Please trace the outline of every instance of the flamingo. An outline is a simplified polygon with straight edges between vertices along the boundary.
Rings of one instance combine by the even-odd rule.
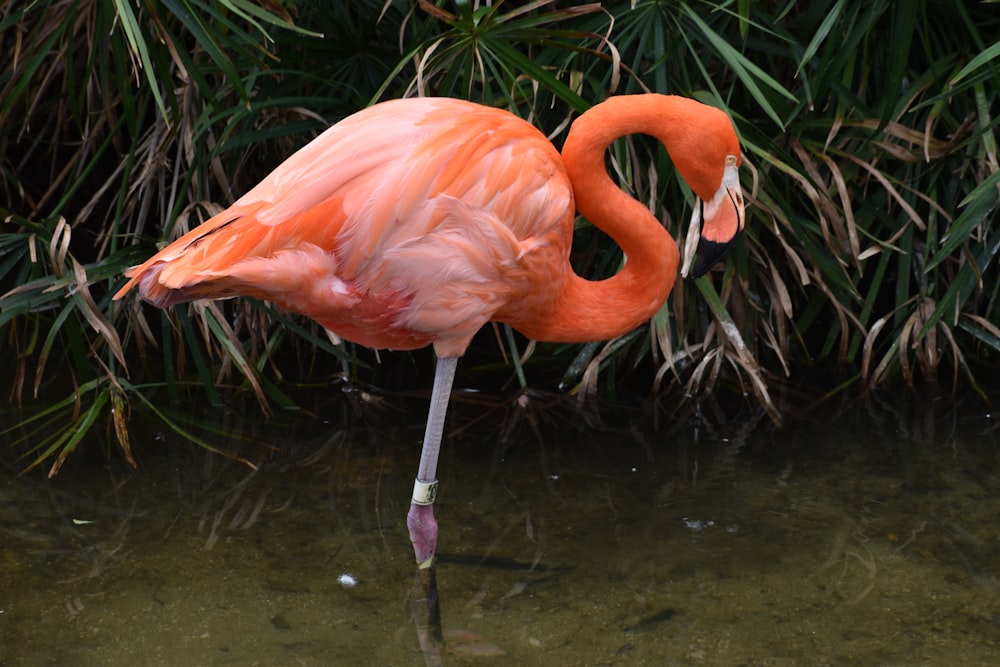
[[[615,138],[643,132],[662,141],[678,170],[699,200],[693,211],[702,229],[695,275],[708,271],[744,227],[744,202],[738,178],[740,147],[732,122],[723,111],[683,97],[647,94],[611,97],[582,114],[572,125],[561,154],[533,125],[506,111],[447,98],[410,98],[379,103],[339,121],[285,161],[235,203],[125,273],[130,279],[113,298],[118,300],[136,286],[142,299],[161,308],[192,300],[252,296],[306,316],[345,339],[373,348],[407,350],[432,345],[437,359],[428,419],[407,524],[419,569],[432,567],[439,530],[433,512],[438,454],[457,361],[480,328],[489,321],[503,322],[537,341],[582,342],[612,339],[639,326],[661,308],[675,283],[680,253],[674,240],[646,207],[614,185],[603,166],[606,149]],[[575,275],[568,261],[576,211],[615,239],[628,259],[620,271],[608,279],[593,282]]]

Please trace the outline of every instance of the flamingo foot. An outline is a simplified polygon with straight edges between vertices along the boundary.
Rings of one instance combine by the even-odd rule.
[[[434,516],[433,504],[420,504],[413,502],[407,516],[407,524],[417,563],[419,569],[426,569],[432,566],[435,553],[438,533],[438,525]]]
[[[444,643],[441,619],[440,603],[436,578],[436,569],[433,565],[428,568],[417,568],[411,600],[413,617],[415,622],[420,649],[425,658],[425,662],[428,667],[436,667],[441,665],[441,655],[444,649]]]

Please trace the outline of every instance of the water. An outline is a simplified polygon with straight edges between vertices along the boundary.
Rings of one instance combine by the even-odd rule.
[[[452,420],[441,463],[439,566],[437,572],[447,647],[444,664],[555,665],[989,665],[1000,660],[1000,422],[983,413],[918,412],[916,418],[864,406],[777,431],[759,420],[711,430],[682,415],[637,416],[594,430],[567,409],[541,407],[539,398],[501,410],[459,409]],[[421,432],[418,403],[401,426],[394,408],[344,427],[294,417],[226,424],[236,434],[274,447],[270,451],[212,435],[212,441],[257,460],[261,470],[205,453],[172,437],[150,431],[138,473],[116,465],[71,463],[55,480],[4,474],[0,499],[0,665],[424,665],[411,612],[414,569],[404,521]]]

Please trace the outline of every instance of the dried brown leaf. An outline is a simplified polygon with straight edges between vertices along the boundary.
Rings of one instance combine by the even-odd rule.
[[[867,162],[849,153],[845,153],[843,157],[857,164],[867,171],[881,184],[886,191],[900,206],[907,214],[913,222],[922,231],[926,231],[926,223],[913,207],[907,202],[892,184],[884,173]]]
[[[865,337],[864,341],[862,357],[861,372],[862,377],[869,378],[870,376],[869,371],[875,342],[879,334],[888,322],[888,317],[882,317],[877,320],[868,331]]]
[[[75,258],[71,258],[76,283],[71,293],[79,297],[79,310],[90,325],[104,340],[111,350],[121,367],[123,372],[127,374],[127,366],[121,341],[115,328],[107,319],[97,305],[90,292],[85,269]]]

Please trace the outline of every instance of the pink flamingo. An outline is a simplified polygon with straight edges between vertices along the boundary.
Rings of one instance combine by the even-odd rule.
[[[744,203],[739,183],[740,147],[731,121],[722,111],[682,97],[650,94],[609,98],[580,116],[571,127],[561,155],[534,126],[505,111],[453,99],[417,98],[378,103],[337,123],[289,158],[231,206],[126,273],[131,279],[114,297],[118,300],[136,285],[142,298],[160,308],[191,300],[252,295],[308,317],[346,339],[373,348],[405,350],[433,345],[438,360],[420,462],[407,523],[419,567],[431,568],[439,533],[433,512],[438,454],[456,364],[478,330],[489,321],[504,322],[536,341],[580,342],[610,339],[634,329],[660,309],[674,285],[680,254],[674,241],[648,209],[616,186],[605,172],[604,155],[610,142],[629,133],[651,134],[665,145],[677,169],[700,200],[694,212],[703,219],[698,274],[711,267],[744,226]],[[620,272],[604,281],[587,281],[571,271],[569,256],[576,210],[619,243],[628,260]]]

